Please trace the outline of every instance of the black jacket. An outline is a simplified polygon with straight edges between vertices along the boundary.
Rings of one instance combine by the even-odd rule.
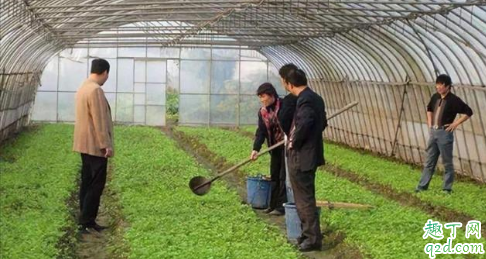
[[[327,127],[327,121],[325,109],[325,105],[323,99],[309,88],[305,88],[298,96],[296,109],[294,117],[295,131],[292,143],[292,149],[289,153],[289,159],[293,167],[297,167],[302,171],[307,171],[312,170],[325,163],[324,156],[322,131]]]
[[[457,96],[449,91],[444,100],[446,101],[444,109],[441,116],[442,120],[439,122],[440,126],[447,125],[453,123],[458,113],[461,114],[465,114],[470,117],[473,115],[472,109]],[[438,106],[442,98],[439,93],[435,93],[431,98],[427,106],[427,112],[435,112],[435,110]]]
[[[281,106],[279,111],[277,115],[279,122],[285,134],[289,135],[290,128],[294,114],[297,100],[297,98],[291,94],[289,94],[282,99],[281,100]],[[268,135],[266,126],[262,118],[260,111],[258,111],[258,127],[255,134],[255,139],[253,147],[253,151],[254,150],[259,152],[266,138],[268,146],[276,143],[269,143],[270,139]],[[266,108],[269,109],[274,109],[275,105],[274,104]]]

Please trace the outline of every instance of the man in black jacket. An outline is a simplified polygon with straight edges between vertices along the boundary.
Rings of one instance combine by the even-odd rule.
[[[322,246],[322,235],[320,229],[319,218],[316,205],[315,190],[315,175],[317,167],[325,163],[324,158],[322,133],[327,124],[324,100],[307,86],[307,79],[305,73],[299,69],[289,71],[284,80],[286,89],[292,94],[297,96],[297,102],[287,146],[288,152],[288,157],[289,175],[294,194],[294,197],[299,217],[302,223],[302,233],[298,240],[300,251],[320,250]]]
[[[451,92],[452,82],[450,76],[443,74],[437,77],[436,82],[436,88],[437,92],[431,98],[427,108],[427,122],[429,129],[429,140],[427,146],[427,157],[420,181],[416,188],[416,192],[424,191],[428,189],[431,180],[440,154],[445,170],[442,189],[446,194],[452,194],[452,187],[454,179],[453,152],[454,132],[457,127],[470,118],[473,114],[471,108],[458,97]],[[457,114],[465,114],[456,120]]]
[[[262,106],[258,113],[258,127],[255,134],[255,139],[251,156],[252,160],[256,160],[263,143],[266,138],[268,147],[283,140],[285,131],[289,131],[290,125],[287,121],[291,121],[294,113],[296,98],[279,98],[275,89],[271,83],[263,83],[257,90],[257,94],[260,99]],[[271,157],[270,170],[272,185],[272,193],[269,208],[264,211],[273,215],[283,215],[284,211],[283,204],[287,201],[285,183],[286,175],[284,154],[284,147],[280,147],[270,152]]]

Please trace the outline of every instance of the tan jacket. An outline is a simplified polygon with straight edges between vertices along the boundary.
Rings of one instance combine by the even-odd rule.
[[[113,125],[110,107],[106,99],[103,91],[98,83],[90,79],[86,79],[78,90],[75,99],[76,104],[75,117],[74,141],[73,150],[76,152],[102,157],[105,155],[102,149],[109,148],[113,148]]]

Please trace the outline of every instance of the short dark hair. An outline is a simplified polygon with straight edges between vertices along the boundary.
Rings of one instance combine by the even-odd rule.
[[[304,71],[300,69],[295,69],[297,70],[291,70],[288,74],[285,79],[285,81],[297,87],[304,86],[308,85],[307,84],[307,79],[306,75]]]
[[[450,76],[446,74],[442,74],[438,76],[436,80],[436,84],[443,84],[447,87],[448,86],[452,86],[452,81]]]
[[[93,74],[97,74],[99,75],[107,71],[108,74],[110,70],[110,64],[104,59],[93,59],[91,65],[91,73]]]
[[[274,87],[271,83],[266,82],[266,83],[261,84],[258,88],[256,93],[257,93],[258,97],[259,96],[263,94],[267,94],[271,96],[278,96],[278,95],[275,88]]]
[[[286,64],[279,69],[279,74],[281,78],[285,79],[289,72],[293,70],[297,70],[298,68],[297,66],[292,63],[287,63],[289,64]]]

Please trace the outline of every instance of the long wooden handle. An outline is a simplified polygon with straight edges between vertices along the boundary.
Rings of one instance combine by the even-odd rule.
[[[329,207],[330,209],[337,208],[341,208],[360,209],[370,209],[374,208],[373,206],[369,205],[358,204],[350,203],[337,202],[321,201],[316,201],[316,205],[319,207]]]
[[[214,177],[211,181],[213,181],[235,170],[248,163],[252,161],[251,157],[233,166],[221,173]],[[269,152],[278,147],[284,144],[286,142],[283,140],[262,151],[258,153],[258,157],[259,156]]]
[[[355,101],[351,103],[342,108],[333,114],[328,117],[327,120],[329,120],[333,118],[350,109],[359,104],[359,102],[357,101]]]
[[[249,158],[233,166],[221,173],[214,177],[210,182],[211,182],[235,170],[248,163],[252,161],[252,160],[253,159]],[[327,118],[328,120],[333,118],[350,109],[358,104],[357,100],[354,102],[349,104],[339,110],[335,113],[331,115]],[[284,144],[286,142],[283,140],[262,151],[258,153],[258,156],[262,155],[269,152],[278,147]]]
[[[202,187],[209,184],[225,175],[230,173],[244,165],[248,163],[253,159],[249,158],[233,166],[221,173],[215,176],[215,177],[208,181],[194,188],[196,190],[197,190]],[[350,109],[358,104],[358,100],[347,105],[328,117],[327,116],[327,120],[329,120],[333,118]],[[258,156],[262,155],[269,152],[285,143],[285,140],[283,140],[258,153]],[[335,203],[334,203],[336,207],[342,205]]]

